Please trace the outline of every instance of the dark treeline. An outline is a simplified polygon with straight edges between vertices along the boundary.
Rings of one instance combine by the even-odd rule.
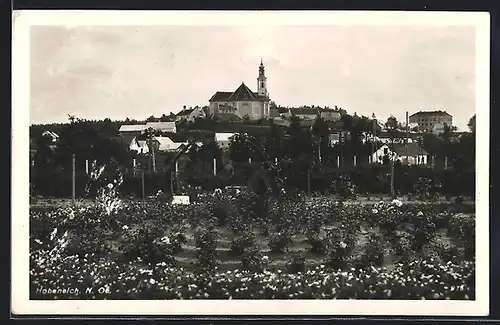
[[[368,175],[363,170],[371,172],[381,185],[387,179],[387,165],[376,172],[368,164],[368,157],[372,151],[371,135],[381,133],[380,124],[367,117],[359,117],[355,114],[351,116],[344,112],[341,117],[343,128],[339,143],[332,144],[329,139],[330,134],[336,132],[327,121],[317,118],[310,127],[303,127],[298,118],[292,118],[289,125],[285,127],[277,124],[272,120],[266,120],[264,125],[248,125],[246,129],[240,127],[239,131],[251,133],[251,137],[234,137],[230,143],[228,152],[223,152],[216,143],[207,140],[201,148],[195,147],[182,158],[182,178],[194,186],[210,187],[244,182],[252,173],[234,169],[250,159],[254,163],[267,159],[271,160],[290,161],[290,178],[295,187],[303,189],[309,187],[322,191],[329,186],[317,185],[330,183],[338,176],[337,159],[343,169],[354,168],[354,156],[356,156],[356,173],[351,175],[362,188],[367,178],[355,175]],[[47,187],[58,188],[53,194],[70,193],[71,175],[71,158],[74,153],[77,158],[77,172],[79,176],[85,171],[85,160],[91,161],[95,160],[100,164],[111,162],[135,179],[132,169],[132,159],[136,157],[137,163],[147,167],[146,172],[151,171],[151,155],[139,157],[128,150],[128,143],[118,136],[119,127],[126,122],[107,119],[100,121],[90,121],[72,117],[67,124],[35,125],[30,127],[31,147],[33,151],[32,184],[40,195],[49,195]],[[453,171],[458,178],[468,179],[475,170],[475,125],[473,116],[469,124],[471,132],[465,133],[457,137],[452,128],[448,128],[440,135],[424,134],[420,141],[426,151],[434,157],[435,169],[432,173],[436,174],[443,167],[445,158],[449,169]],[[171,162],[172,154],[158,154],[156,163],[159,174],[147,177],[155,178],[155,187],[170,189],[170,176],[161,174],[162,169]],[[210,119],[199,119],[189,124],[189,130],[181,129],[177,136],[182,142],[186,138],[183,134],[196,134],[196,130],[207,128],[195,128],[200,124],[218,126],[225,125]],[[402,138],[406,135],[400,123],[391,116],[385,123],[391,139]],[[41,134],[48,130],[56,133],[60,136],[56,145]],[[415,178],[404,173],[396,176],[396,189],[402,183]],[[217,161],[217,178],[213,176],[213,158]],[[204,139],[213,139],[213,131],[210,136],[204,132]],[[304,186],[304,181],[309,177],[312,185]],[[135,121],[127,120],[127,123],[143,123],[146,121]],[[238,128],[218,132],[237,132]],[[462,182],[471,188],[475,187],[469,182]],[[397,170],[403,170],[407,167],[397,166]],[[415,175],[428,172],[412,172]],[[379,188],[387,188],[384,184]],[[58,186],[57,181],[64,185]],[[368,191],[374,191],[376,187]]]

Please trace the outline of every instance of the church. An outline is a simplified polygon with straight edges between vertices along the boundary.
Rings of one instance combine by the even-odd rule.
[[[214,115],[231,115],[236,116],[239,118],[247,118],[255,120],[262,118],[268,118],[270,115],[269,101],[270,101],[267,89],[267,79],[265,75],[265,68],[261,59],[257,81],[257,92],[253,92],[248,86],[243,83],[233,92],[217,91],[209,100],[210,113]]]

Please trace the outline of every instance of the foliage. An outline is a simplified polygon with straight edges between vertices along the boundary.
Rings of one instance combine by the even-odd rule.
[[[229,193],[221,190],[198,196],[191,205],[173,205],[157,201],[145,203],[126,201],[118,196],[119,173],[116,182],[107,183],[100,191],[102,197],[89,207],[61,208],[50,211],[30,211],[30,252],[31,298],[66,299],[63,293],[48,295],[36,290],[40,288],[64,289],[72,286],[82,288],[78,298],[135,299],[224,299],[277,298],[304,299],[308,298],[367,299],[383,298],[400,299],[474,299],[474,235],[475,227],[474,216],[452,213],[447,207],[441,211],[436,204],[404,204],[400,201],[382,202],[369,206],[332,202],[328,196],[309,197],[293,200],[285,196],[267,200],[260,208],[266,210],[268,217],[262,218],[256,204],[257,198],[250,192]],[[226,217],[227,227],[233,228],[229,251],[230,255],[237,256],[241,263],[240,270],[222,271],[220,243],[225,229],[216,226],[219,221],[217,210],[223,201],[235,208]],[[305,236],[316,254],[322,254],[323,265],[311,261],[309,252],[288,249],[295,244],[296,236]],[[252,227],[258,225],[270,230],[269,251],[258,246]],[[194,264],[184,269],[176,254],[187,249],[188,240],[194,243]],[[439,230],[447,229],[450,243],[438,240]],[[83,293],[86,285],[97,288],[104,287],[104,292]],[[269,254],[273,260],[285,255],[285,268],[281,267],[264,254]],[[391,256],[394,269],[386,269],[385,255]],[[120,247],[111,247],[110,243],[121,243]]]
[[[208,228],[208,229],[204,227],[197,230],[195,234],[195,244],[197,248],[197,257],[196,268],[199,272],[206,273],[211,273],[215,272],[217,264],[217,254],[216,250],[217,244],[217,239],[218,235],[216,230],[213,228]]]
[[[339,195],[341,199],[351,199],[356,198],[356,187],[353,183],[349,175],[343,173],[333,183],[332,186],[335,192]]]
[[[441,184],[437,182],[430,178],[419,177],[416,182],[413,188],[413,192],[416,197],[420,200],[434,200],[434,201],[438,198],[440,187],[441,189]]]

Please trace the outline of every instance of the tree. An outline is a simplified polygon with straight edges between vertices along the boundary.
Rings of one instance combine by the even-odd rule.
[[[391,156],[392,156],[390,160],[391,167],[391,171],[390,175],[391,179],[390,184],[390,193],[391,197],[395,197],[394,182],[394,158],[395,160],[394,153],[394,140],[398,130],[398,126],[399,124],[397,120],[394,116],[390,116],[385,124],[388,133],[391,141]]]
[[[94,147],[99,141],[99,134],[95,127],[95,123],[82,119],[77,118],[71,115],[68,119],[72,122],[63,126],[59,135],[59,142],[55,152],[55,159],[57,164],[64,167],[69,167],[71,164],[71,158],[74,153],[79,159],[81,162],[81,158],[86,159],[94,159]]]
[[[323,157],[329,146],[329,129],[328,125],[324,119],[318,116],[315,121],[312,128],[312,134],[314,135],[317,146],[317,156],[321,167],[321,162],[323,161]]]
[[[473,133],[475,133],[476,129],[476,114],[474,114],[469,120],[468,124],[467,124],[469,128],[469,130]]]
[[[450,126],[446,123],[444,123],[443,127],[443,131],[440,136],[448,145],[454,132],[456,132],[457,128],[456,126]]]
[[[231,138],[229,145],[229,151],[230,159],[235,162],[243,162],[248,160],[251,154],[250,146],[247,142],[246,137],[237,134]]]
[[[156,122],[157,120],[157,118],[152,115],[153,116],[148,117],[146,120],[146,122]]]
[[[35,166],[40,167],[46,168],[51,164],[53,157],[53,152],[50,146],[52,142],[50,137],[42,136],[41,134],[35,138],[36,149],[36,153],[34,158]]]

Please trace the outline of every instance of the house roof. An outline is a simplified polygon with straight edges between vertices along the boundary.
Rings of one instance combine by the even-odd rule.
[[[54,138],[54,139],[58,139],[59,137],[56,133],[48,130],[46,132],[45,130],[42,134],[42,136],[50,136]]]
[[[146,128],[150,128],[150,127],[157,130],[176,130],[176,126],[175,122],[147,122],[146,127]]]
[[[187,116],[191,114],[195,109],[193,108],[189,109],[184,109],[180,111],[180,112],[175,115],[177,116]]]
[[[428,153],[416,143],[409,143],[407,144],[408,148],[408,156],[412,156],[427,155]],[[394,145],[394,152],[398,154],[400,156],[406,156],[406,144],[397,143],[395,144]],[[389,149],[393,146],[386,144],[382,144],[378,146],[376,150],[378,150],[383,147],[387,146]]]
[[[278,108],[271,108],[270,111],[270,117],[272,118],[276,117],[280,117],[280,113]]]
[[[119,130],[119,132],[141,132],[147,129],[149,126],[142,124],[138,125],[122,125]]]
[[[136,141],[139,147],[147,147],[147,141],[145,140],[138,140]]]
[[[296,115],[318,115],[318,109],[314,108],[303,107],[299,108],[290,108],[290,110],[291,114]]]
[[[226,101],[266,101],[270,99],[265,96],[261,96],[257,93],[252,91],[243,83],[233,92],[228,92],[218,91],[210,98],[209,102]]]
[[[235,134],[236,133],[215,133],[215,140],[219,142],[229,142],[231,139]]]
[[[451,116],[450,114],[445,111],[438,110],[436,111],[420,111],[413,114],[408,117],[412,117],[420,115],[426,116],[431,115],[446,115]]]

